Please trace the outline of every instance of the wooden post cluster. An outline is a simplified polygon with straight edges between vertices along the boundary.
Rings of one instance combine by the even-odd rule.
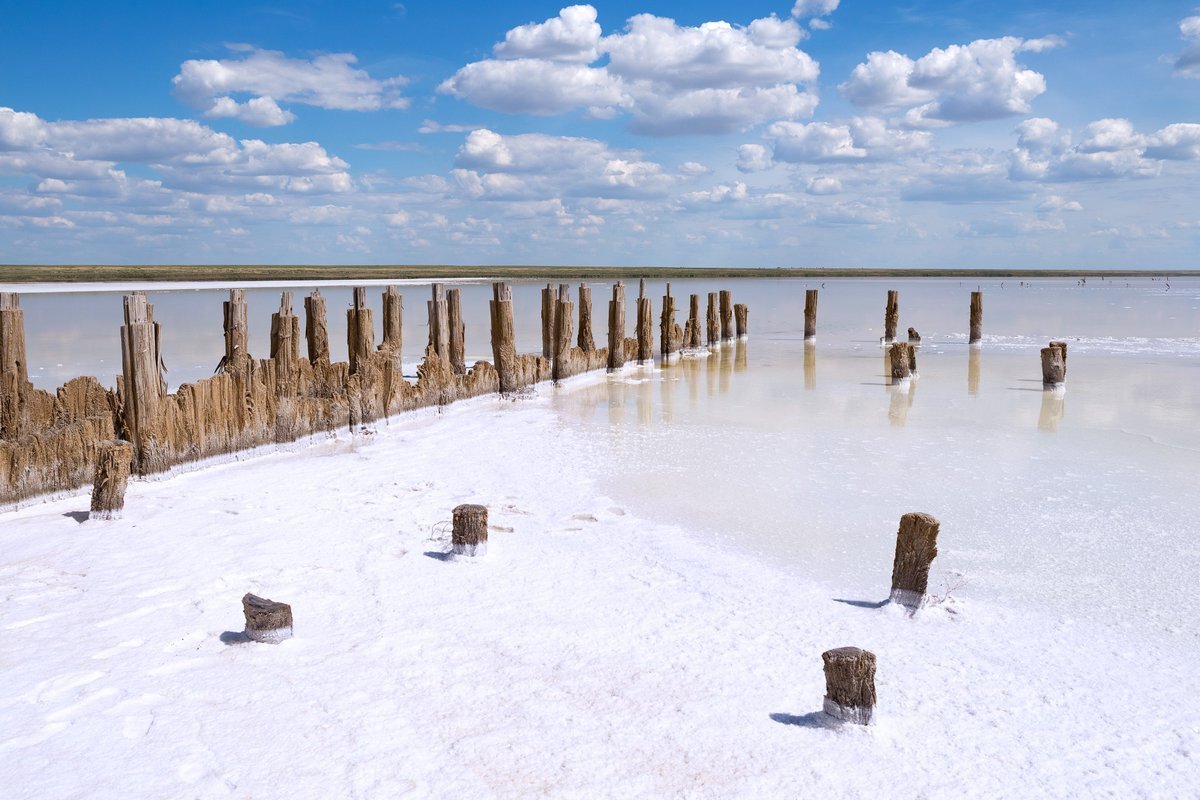
[[[612,371],[621,368],[625,362],[625,288],[622,282],[618,280],[613,286],[612,295],[609,305],[608,342],[608,370]]]
[[[556,295],[550,283],[542,291],[542,327],[543,357],[549,359],[553,358],[554,351],[555,316],[557,304]]]
[[[121,327],[122,361],[123,374],[121,386],[124,402],[124,426],[134,446],[139,468],[146,455],[148,442],[144,434],[157,421],[159,401],[165,392],[161,373],[160,328],[153,318],[153,309],[144,292],[135,292],[123,298],[125,324]],[[241,354],[248,364],[249,358],[244,349],[245,305],[242,301],[242,323]],[[226,303],[226,319],[229,320],[230,303]],[[227,348],[231,341],[227,327]]]
[[[644,364],[653,361],[653,327],[651,299],[645,293],[646,286],[644,278],[640,282],[637,310],[637,318],[638,362]]]
[[[914,612],[925,604],[930,566],[938,552],[936,546],[940,523],[935,517],[926,513],[913,512],[902,515],[897,537],[893,568],[890,601],[904,606]]]
[[[893,382],[900,381],[910,378],[911,374],[911,359],[910,354],[911,348],[907,343],[895,342],[889,346],[890,375]]]
[[[568,284],[560,284],[554,314],[555,323],[552,371],[553,380],[557,382],[570,376],[569,369],[569,359],[572,335],[574,306],[570,298],[570,288]]]
[[[127,484],[133,460],[133,448],[128,442],[114,441],[100,446],[98,450],[94,476],[89,518],[101,520],[111,520],[120,518],[124,507],[124,501]]]
[[[486,555],[488,532],[488,511],[485,506],[476,504],[463,504],[454,508],[452,519],[452,546],[454,555],[473,557]]]
[[[403,297],[394,286],[388,286],[383,293],[383,338],[378,350],[390,355],[394,366],[398,369],[402,362],[402,353],[403,335],[402,331],[403,311]]]
[[[290,605],[263,598],[247,593],[242,599],[245,622],[245,636],[251,640],[266,643],[278,643],[293,636],[293,619]]]
[[[734,309],[736,328],[736,334],[739,339],[746,337],[748,334],[748,306],[745,304],[735,304]]]
[[[347,333],[349,368],[351,374],[356,374],[364,370],[370,362],[371,354],[375,350],[374,339],[373,312],[367,305],[365,287],[354,287],[352,305],[347,312]]]
[[[817,322],[818,290],[814,289],[806,290],[804,316],[804,337],[806,340],[815,339],[817,332]]]
[[[1064,349],[1057,346],[1052,345],[1041,349],[1041,363],[1044,386],[1051,387],[1062,385],[1065,381],[1065,368]]]
[[[701,337],[699,327],[699,294],[690,294],[689,315],[684,331],[684,347],[688,349],[698,349],[701,345]]]
[[[869,724],[872,720],[877,697],[875,686],[876,658],[873,653],[856,647],[842,647],[826,651],[822,656],[826,681],[826,693],[822,710],[827,714],[842,721],[863,725]]]
[[[591,289],[585,284],[581,283],[578,290],[579,310],[579,330],[577,336],[577,346],[585,352],[592,352],[596,350],[592,327],[592,312]]]
[[[25,400],[30,386],[27,366],[23,311],[19,305],[19,295],[15,293],[0,293],[0,438],[13,439],[25,432],[28,419]]]
[[[327,365],[330,361],[330,353],[327,322],[326,299],[315,289],[305,300],[306,324],[306,338],[309,363]]]
[[[719,293],[715,292],[709,292],[708,297],[706,320],[706,325],[707,343],[709,347],[713,347],[719,344],[720,336],[720,328],[718,304]]]
[[[292,311],[293,296],[291,291],[284,291],[281,295],[279,311],[272,314],[270,345],[270,358],[274,359],[276,376],[276,394],[281,397],[289,397],[296,392],[296,384],[299,367],[299,319]]]
[[[494,362],[498,373],[499,390],[503,394],[511,393],[519,388],[516,369],[517,359],[514,330],[513,305],[511,287],[504,282],[495,282],[493,286],[493,298],[490,302],[491,332]]]
[[[451,368],[455,374],[465,374],[466,370],[465,357],[465,324],[463,318],[461,303],[461,289],[455,288],[446,291],[446,300],[448,327],[448,357]]]
[[[890,343],[895,340],[899,320],[898,301],[898,290],[889,290],[887,294],[887,304],[885,308],[884,332],[884,343]]]
[[[982,322],[983,312],[982,291],[973,291],[971,293],[969,327],[969,344],[980,344],[982,339]]]
[[[734,337],[733,309],[732,292],[728,290],[720,290],[719,295],[720,307],[721,337],[722,341],[731,341]]]

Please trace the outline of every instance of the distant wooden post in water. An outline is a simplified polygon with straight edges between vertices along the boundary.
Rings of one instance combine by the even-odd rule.
[[[699,310],[699,294],[690,294],[689,316],[685,326],[684,339],[684,347],[690,349],[696,349],[700,347],[702,343],[702,338],[700,333]]]
[[[373,311],[367,306],[365,287],[354,287],[352,306],[347,312],[347,335],[349,370],[351,374],[359,373],[369,364],[372,352],[375,350],[374,343]]]
[[[1063,359],[1063,350],[1056,346],[1050,346],[1041,349],[1041,363],[1044,386],[1051,387],[1062,385],[1065,379],[1065,365]]]
[[[732,292],[729,290],[722,290],[719,292],[720,304],[721,336],[722,341],[728,341],[734,339],[734,334]]]
[[[244,372],[249,366],[250,358],[248,347],[248,310],[243,289],[231,289],[229,295],[229,300],[223,302],[225,346],[224,370],[230,372]]]
[[[255,642],[278,643],[293,636],[293,624],[291,605],[262,598],[248,593],[242,598],[245,621],[245,635]]]
[[[651,299],[645,294],[646,284],[645,279],[641,279],[637,307],[637,318],[638,362],[644,364],[653,360],[653,333],[652,306]]]
[[[592,352],[596,350],[592,327],[592,311],[591,288],[585,284],[581,283],[578,290],[579,306],[579,330],[577,336],[577,345],[583,352]]]
[[[511,288],[507,283],[497,282],[493,284],[493,298],[490,303],[492,347],[495,365],[498,373],[499,391],[503,394],[508,394],[519,388],[516,372],[517,356],[515,344],[513,310]]]
[[[907,343],[895,342],[889,347],[890,375],[893,382],[908,379],[911,373],[910,347]]]
[[[899,320],[898,303],[898,290],[889,290],[887,294],[887,304],[885,310],[885,323],[884,343],[889,343],[893,342],[895,338]]]
[[[734,309],[736,325],[736,334],[739,339],[746,337],[748,334],[748,306],[745,304],[735,304]]]
[[[806,289],[804,316],[804,338],[807,340],[815,339],[817,331],[818,289]]]
[[[452,546],[454,555],[469,556],[482,556],[486,554],[488,533],[488,511],[486,506],[475,504],[463,504],[454,508],[452,520]]]
[[[100,520],[111,520],[120,518],[124,507],[124,498],[133,458],[133,448],[128,442],[117,441],[100,445],[98,449],[89,518]]]
[[[24,432],[28,425],[28,415],[25,402],[30,386],[27,367],[23,312],[19,305],[19,295],[15,293],[0,293],[0,438],[14,439]]]
[[[395,367],[398,371],[402,362],[402,350],[403,336],[402,331],[403,309],[403,298],[394,286],[389,285],[383,293],[383,340],[378,349],[389,354]]]
[[[663,306],[661,318],[661,347],[664,364],[672,359],[679,351],[683,332],[675,322],[675,311],[674,298],[671,294],[669,282],[666,286],[666,293],[663,299]]]
[[[919,332],[913,327],[908,327],[908,341],[910,345],[919,344],[921,340]]]
[[[542,291],[542,325],[543,357],[549,359],[553,358],[554,351],[555,312],[557,305],[557,297],[550,283]]]
[[[826,682],[826,692],[823,709],[826,714],[842,721],[863,725],[869,724],[873,717],[873,712],[877,699],[875,685],[876,657],[872,652],[855,647],[843,647],[827,651],[822,655]]]
[[[618,280],[613,287],[613,295],[609,305],[608,350],[608,371],[620,369],[625,363],[625,288],[622,281]]]
[[[461,305],[461,289],[456,288],[446,291],[448,329],[448,357],[451,368],[455,374],[461,375],[466,373],[465,356],[465,327]]]
[[[309,362],[314,365],[320,363],[329,364],[330,356],[327,322],[326,301],[318,290],[314,290],[305,300],[307,349]]]
[[[982,339],[982,322],[983,310],[982,291],[973,291],[971,294],[970,311],[969,332],[969,344],[980,344]]]
[[[1057,348],[1061,351],[1063,382],[1065,379],[1067,368],[1067,351],[1068,345],[1066,341],[1060,340],[1056,340],[1049,342],[1049,346]]]
[[[708,299],[706,317],[706,323],[707,345],[713,347],[719,344],[720,335],[718,301],[718,292],[709,292]]]
[[[890,600],[914,611],[922,607],[925,603],[930,565],[938,553],[936,545],[940,524],[936,518],[926,513],[910,512],[902,516],[896,542]]]

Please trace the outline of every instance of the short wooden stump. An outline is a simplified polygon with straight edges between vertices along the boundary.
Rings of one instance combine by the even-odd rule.
[[[292,611],[290,605],[263,598],[247,593],[242,599],[245,618],[245,633],[248,638],[256,642],[276,643],[292,637],[293,633]]]
[[[941,523],[929,513],[911,512],[902,516],[897,537],[893,568],[892,585],[890,600],[914,611],[925,604],[930,566],[937,554],[937,538]]]
[[[454,555],[473,557],[486,555],[487,547],[488,515],[487,506],[475,504],[464,504],[456,507],[453,511],[452,545]]]
[[[842,647],[827,651],[822,655],[826,680],[826,691],[823,708],[825,713],[839,720],[856,724],[866,725],[872,721],[876,699],[875,680],[876,658],[874,654],[856,647]]]
[[[121,518],[124,505],[125,493],[133,459],[133,447],[128,442],[117,441],[101,445],[97,454],[89,519],[112,520]]]

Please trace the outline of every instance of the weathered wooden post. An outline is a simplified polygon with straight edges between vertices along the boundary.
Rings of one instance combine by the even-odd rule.
[[[625,362],[625,288],[622,282],[618,280],[613,287],[613,296],[609,306],[608,343],[608,369],[612,371],[621,368]]]
[[[1050,341],[1048,346],[1058,348],[1061,352],[1062,368],[1063,382],[1065,379],[1067,368],[1067,351],[1068,345],[1066,341],[1060,340]]]
[[[30,386],[27,367],[23,311],[19,305],[19,295],[15,293],[0,293],[0,438],[13,440],[23,433],[28,423],[28,412],[26,400]]]
[[[223,302],[225,343],[226,349],[223,364],[226,372],[243,372],[249,367],[251,360],[248,348],[248,311],[243,289],[230,289],[229,300]]]
[[[940,524],[936,518],[926,513],[910,512],[902,516],[897,537],[893,569],[890,601],[915,611],[925,604],[930,565],[938,553],[936,545]]]
[[[692,349],[698,349],[701,345],[701,337],[699,327],[699,294],[690,294],[689,317],[685,326],[684,343],[685,348]]]
[[[899,320],[898,307],[898,290],[889,290],[887,294],[887,304],[885,310],[885,324],[884,343],[889,344],[895,340]]]
[[[448,328],[448,356],[451,369],[457,374],[466,374],[465,355],[465,325],[462,314],[461,303],[461,289],[455,288],[446,291],[446,297]]]
[[[593,335],[591,314],[592,310],[591,291],[590,287],[585,284],[581,283],[578,290],[579,304],[579,328],[577,338],[577,345],[583,352],[591,352],[596,349]]]
[[[98,449],[94,476],[89,519],[112,520],[120,518],[124,507],[124,498],[133,458],[133,448],[128,442],[116,441],[101,445]]]
[[[968,395],[978,395],[980,383],[981,369],[980,348],[970,348],[968,363]]]
[[[452,521],[452,545],[454,554],[472,557],[486,555],[488,532],[488,511],[486,506],[475,504],[464,504],[454,507]]]
[[[983,312],[982,291],[971,291],[969,333],[969,344],[981,344],[982,336],[982,316]]]
[[[815,339],[817,332],[817,323],[818,289],[806,289],[804,316],[804,336],[806,340]]]
[[[549,359],[553,358],[554,350],[555,315],[557,304],[557,297],[550,283],[542,291],[542,325],[543,357]]]
[[[824,698],[823,709],[826,714],[842,721],[863,725],[871,723],[877,698],[875,686],[876,657],[873,653],[854,647],[843,647],[827,651],[822,655],[826,682],[826,694]]]
[[[637,307],[637,323],[638,361],[641,365],[653,361],[653,335],[652,306],[651,299],[645,293],[646,286],[645,279],[641,279]]]
[[[907,347],[909,372],[911,376],[917,376],[917,346],[910,344]]]
[[[432,294],[430,317],[431,344],[437,356],[448,363],[450,358],[449,349],[450,327],[445,288],[441,283],[434,283],[431,288]]]
[[[157,419],[159,401],[163,391],[160,368],[161,360],[159,348],[160,331],[153,319],[153,306],[148,303],[144,292],[135,292],[123,298],[125,323],[121,330],[125,427],[134,446],[138,471],[143,470],[148,453],[146,437]],[[241,354],[248,365],[250,359],[245,352],[243,338]]]
[[[669,363],[678,355],[681,334],[675,322],[675,311],[674,298],[671,294],[669,282],[666,286],[666,293],[663,299],[663,308],[661,318],[661,331],[660,329],[663,364]]]
[[[889,346],[890,374],[893,382],[900,381],[910,378],[910,348],[907,343],[895,342]]]
[[[552,377],[555,382],[568,378],[573,374],[570,354],[572,334],[574,305],[570,299],[570,288],[568,284],[560,284],[557,303],[554,313],[555,328],[552,369]]]
[[[299,320],[292,310],[292,292],[286,291],[281,294],[280,308],[278,312],[272,314],[270,342],[270,358],[275,360],[276,384],[276,394],[280,397],[292,397],[296,391],[296,383],[299,366]]]
[[[734,334],[732,292],[729,290],[723,290],[719,291],[720,305],[721,341],[728,341],[734,339]]]
[[[706,330],[707,346],[713,347],[719,344],[720,336],[720,329],[718,305],[718,298],[719,296],[717,292],[710,292],[708,295],[706,318]]]
[[[353,292],[353,305],[347,312],[347,333],[349,368],[351,374],[355,374],[363,370],[370,361],[371,353],[375,350],[374,341],[373,312],[367,305],[365,287],[354,287]]]
[[[1046,387],[1053,387],[1063,385],[1065,378],[1065,366],[1063,362],[1063,350],[1055,345],[1041,349],[1041,359],[1043,382]]]
[[[516,372],[517,356],[515,342],[512,297],[510,285],[497,281],[493,286],[493,298],[490,303],[492,348],[499,381],[499,389],[502,394],[508,394],[519,388]]]
[[[390,355],[395,368],[399,368],[402,362],[402,350],[403,336],[402,331],[403,309],[403,297],[394,286],[389,285],[383,293],[383,338],[378,350]]]
[[[918,331],[913,327],[908,327],[908,341],[910,345],[915,345],[921,343],[921,337]]]
[[[330,353],[327,324],[326,301],[318,290],[314,290],[310,295],[305,298],[306,326],[306,335],[308,358],[311,364],[315,365],[319,363],[328,364],[330,360]]]
[[[736,334],[739,339],[745,338],[748,334],[748,306],[745,304],[734,304],[734,310],[736,325]]]
[[[267,643],[278,643],[293,636],[293,619],[290,605],[263,598],[248,593],[242,598],[245,621],[245,636],[253,641]]]

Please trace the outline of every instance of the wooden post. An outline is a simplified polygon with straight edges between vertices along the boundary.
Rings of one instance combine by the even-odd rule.
[[[719,292],[720,302],[721,340],[726,341],[732,340],[734,336],[732,292],[729,290],[722,290]]]
[[[920,343],[921,339],[919,332],[914,327],[908,327],[908,341],[910,345],[915,345]]]
[[[1050,341],[1048,346],[1058,348],[1061,352],[1063,382],[1065,379],[1067,368],[1067,349],[1068,345],[1066,341],[1060,340]]]
[[[570,288],[568,284],[560,284],[554,315],[555,322],[552,373],[553,380],[557,382],[571,376],[570,367],[570,354],[572,334],[574,305],[570,299]]]
[[[492,349],[499,380],[499,389],[502,394],[507,394],[519,389],[516,374],[517,357],[515,343],[512,298],[511,289],[507,283],[497,282],[493,284],[493,298],[490,302]]]
[[[282,292],[279,311],[272,315],[270,343],[270,356],[275,362],[277,396],[290,397],[296,393],[296,381],[299,365],[299,319],[294,314],[292,308],[292,291]]]
[[[894,341],[896,334],[899,319],[898,308],[898,290],[889,290],[887,294],[887,304],[885,310],[885,324],[884,343],[890,343]]]
[[[223,364],[226,371],[233,372],[244,372],[248,367],[251,360],[248,348],[248,313],[244,289],[230,289],[229,299],[223,303],[225,343],[226,347]]]
[[[909,372],[911,376],[917,376],[917,353],[918,347],[912,344],[908,344],[907,347]]]
[[[542,325],[543,357],[549,359],[553,358],[554,350],[555,314],[557,305],[556,296],[550,283],[542,291]]]
[[[909,344],[897,342],[890,345],[889,351],[890,363],[890,374],[893,382],[904,380],[910,378],[910,360],[909,353],[910,351]]]
[[[625,287],[619,279],[613,287],[613,296],[609,306],[608,351],[608,367],[610,371],[621,368],[625,362]]]
[[[328,364],[330,360],[330,353],[327,324],[326,301],[318,290],[314,290],[305,300],[306,324],[306,337],[309,362],[315,365],[319,363]]]
[[[853,647],[843,647],[827,651],[822,655],[826,682],[826,691],[823,707],[825,713],[839,720],[856,724],[865,725],[871,722],[877,697],[875,687],[876,657],[872,652]]]
[[[706,330],[707,344],[710,348],[719,344],[720,332],[718,310],[718,292],[709,292],[706,315]]]
[[[293,619],[290,605],[263,598],[248,593],[242,598],[245,621],[245,635],[255,642],[278,643],[293,636]]]
[[[125,322],[121,329],[125,426],[131,438],[139,468],[146,453],[146,435],[157,419],[159,399],[163,392],[160,365],[158,325],[153,321],[153,306],[148,303],[144,292],[135,292],[123,298]],[[243,340],[241,354],[248,365],[249,357],[245,353]]]
[[[653,337],[652,306],[651,299],[645,295],[645,279],[641,279],[637,307],[638,362],[644,364],[653,361]]]
[[[451,368],[456,374],[466,374],[465,355],[465,326],[462,315],[461,302],[461,289],[455,288],[446,292],[447,317],[448,323],[448,355]]]
[[[452,520],[452,545],[454,554],[469,557],[486,555],[488,532],[488,511],[486,506],[475,504],[463,504],[454,508]]]
[[[982,316],[983,312],[982,303],[982,291],[971,291],[969,333],[969,344],[980,344],[982,337]]]
[[[1055,346],[1051,346],[1041,349],[1041,361],[1044,386],[1051,387],[1061,385],[1065,380],[1065,367],[1062,356],[1063,350]]]
[[[734,309],[736,328],[736,334],[739,339],[746,337],[748,334],[748,306],[745,304],[735,304]]]
[[[804,317],[804,336],[806,340],[815,339],[817,332],[817,323],[818,289],[810,289],[806,291]]]
[[[15,293],[0,293],[0,438],[14,440],[25,431],[28,421],[26,402],[30,386],[28,378],[23,311],[19,305],[19,295]]]
[[[449,349],[450,327],[445,288],[441,283],[433,283],[432,288],[432,311],[430,316],[431,328],[431,343],[437,356],[447,362],[450,358]]]
[[[117,441],[103,444],[98,448],[89,518],[100,520],[112,520],[120,518],[124,507],[124,498],[133,458],[133,448],[128,442]]]
[[[895,551],[890,600],[914,611],[925,604],[929,570],[932,562],[938,553],[936,543],[940,525],[939,521],[931,515],[919,512],[912,512],[903,515],[900,522]]]
[[[579,328],[577,338],[577,346],[585,352],[591,352],[596,350],[592,328],[592,307],[590,287],[585,284],[581,283],[578,290],[579,304]]]
[[[363,370],[370,361],[371,353],[375,350],[374,341],[373,312],[366,304],[366,291],[364,287],[354,287],[353,292],[353,305],[347,312],[347,332],[349,368],[351,374],[355,374]]]
[[[394,286],[388,286],[382,295],[383,305],[383,338],[379,349],[389,354],[392,358],[393,363],[397,368],[401,364],[403,336],[402,331],[403,309],[403,297]]]
[[[699,294],[690,294],[689,317],[685,327],[684,346],[690,349],[695,349],[700,347],[702,343],[702,339],[699,326]]]
[[[668,362],[678,352],[679,342],[676,334],[675,313],[675,298],[671,295],[669,282],[666,286],[666,293],[663,299],[663,307],[661,317],[660,333],[661,339],[661,350],[664,363]]]

